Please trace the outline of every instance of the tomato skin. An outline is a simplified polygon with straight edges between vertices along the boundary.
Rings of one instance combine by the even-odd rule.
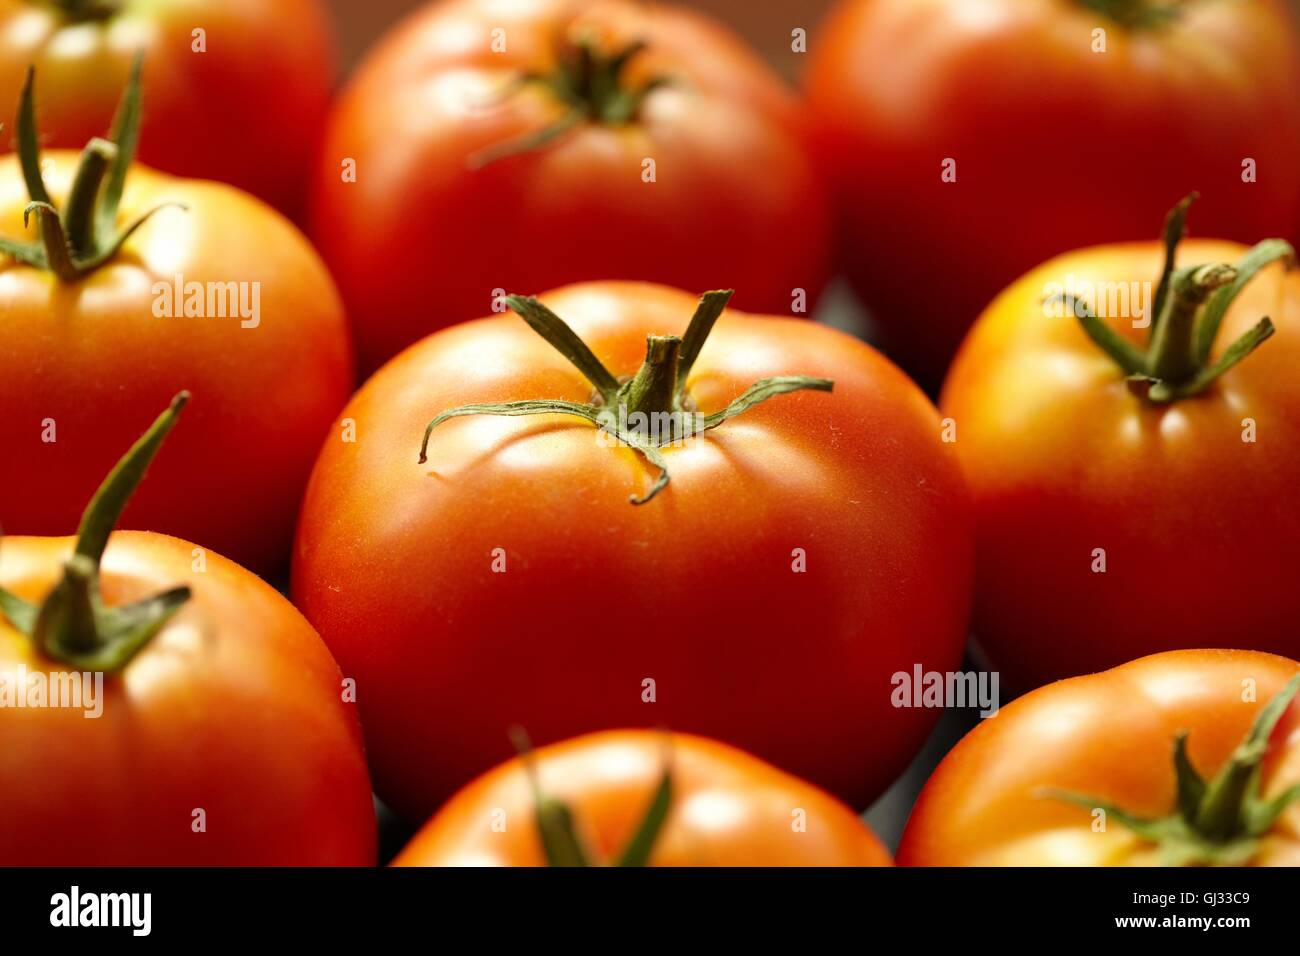
[[[886,848],[849,808],[825,792],[735,748],[703,737],[643,730],[598,732],[545,747],[532,755],[546,797],[563,801],[573,814],[580,839],[597,861],[616,862],[646,812],[663,775],[666,754],[671,754],[673,794],[668,817],[654,845],[650,866],[889,866],[892,861]],[[517,757],[481,776],[457,793],[417,834],[392,863],[396,866],[542,866],[547,864],[533,820],[535,801],[522,760]],[[796,811],[803,811],[804,830],[795,830]],[[494,831],[494,814],[507,825]]]
[[[644,279],[692,289],[735,288],[739,307],[788,315],[797,289],[806,290],[810,309],[828,271],[828,214],[806,145],[796,99],[758,58],[723,27],[692,11],[617,0],[538,0],[525,4],[488,0],[457,0],[425,6],[390,35],[362,65],[334,108],[314,185],[312,234],[340,284],[355,331],[363,370],[369,371],[430,331],[496,310],[502,293],[531,293],[586,279]],[[554,95],[534,86],[507,93],[506,86],[520,71],[550,67],[555,38],[584,26],[596,30],[611,50],[639,38],[650,45],[628,65],[628,86],[665,73],[680,80],[648,95],[639,118],[623,127],[583,123],[542,148],[471,170],[470,156],[545,127],[568,110]],[[344,158],[356,160],[356,182],[341,182]],[[656,182],[643,182],[643,159],[655,159]],[[506,52],[492,52],[493,29],[507,37]]]
[[[195,395],[186,424],[125,513],[124,526],[178,534],[212,548],[263,574],[286,566],[298,503],[322,435],[352,389],[352,363],[344,314],[327,272],[303,236],[287,221],[255,199],[221,184],[174,179],[136,165],[128,176],[122,211],[123,223],[163,201],[181,201],[189,210],[165,209],[142,227],[111,262],[80,280],[66,285],[51,273],[6,259],[0,268],[0,439],[13,466],[0,469],[0,521],[9,534],[54,535],[74,530],[99,481],[176,391],[187,389]],[[245,328],[241,317],[156,316],[155,282],[173,285],[178,274],[187,282],[245,282],[249,306],[260,295],[258,325]],[[21,214],[28,198],[14,156],[0,160],[0,235],[35,238],[37,225],[24,232]],[[62,201],[76,165],[76,154],[50,151],[45,179],[55,201]]]
[[[301,212],[308,170],[327,109],[334,77],[333,39],[327,12],[320,0],[124,0],[121,11],[101,22],[75,23],[53,6],[21,0],[0,0],[0,107],[8,121],[30,64],[36,66],[36,90],[43,146],[77,149],[108,130],[136,53],[145,56],[143,129],[139,159],[175,175],[225,181],[256,195],[292,216]],[[206,31],[206,52],[194,52],[192,30]]]
[[[619,726],[661,726],[725,739],[862,807],[885,788],[913,755],[932,724],[932,712],[890,707],[890,675],[922,661],[928,669],[950,670],[960,660],[968,614],[971,547],[965,490],[933,407],[906,377],[867,345],[812,322],[724,313],[695,366],[687,389],[703,412],[723,407],[756,379],[782,373],[834,378],[834,393],[793,393],[770,400],[681,447],[664,449],[672,481],[652,502],[632,507],[627,496],[648,489],[648,468],[631,449],[615,447],[577,419],[470,417],[449,420],[434,433],[426,466],[415,461],[424,427],[437,412],[461,403],[543,397],[587,401],[592,386],[514,315],[466,323],[429,336],[373,376],[342,414],[356,422],[356,443],[327,442],[308,486],[295,554],[293,596],[357,684],[378,793],[407,818],[424,819],[463,782],[511,755],[506,730],[518,723],[540,744]],[[647,284],[589,282],[541,297],[576,330],[615,375],[634,373],[645,354],[647,333],[681,335],[697,301],[687,293]],[[806,572],[792,573],[795,548],[805,549]],[[641,699],[647,677],[657,682],[653,705]],[[505,573],[491,570],[504,554]]]
[[[1202,194],[1195,218],[1197,233],[1246,242],[1288,234],[1300,210],[1300,113],[1293,102],[1300,85],[1300,44],[1292,14],[1281,1],[1188,3],[1170,27],[1132,31],[1071,0],[845,0],[813,35],[806,87],[816,146],[840,219],[840,263],[885,329],[887,351],[927,383],[937,383],[966,330],[1000,288],[1038,263],[1072,248],[1146,238],[1172,204],[1194,189]],[[1093,30],[1106,29],[1107,52],[1093,53]],[[956,182],[943,182],[941,163],[956,160]],[[942,295],[916,295],[932,286],[935,273],[944,276]],[[1256,161],[1256,181],[1243,182],[1243,160]]]
[[[351,705],[342,702],[339,669],[306,621],[282,596],[238,566],[208,551],[203,572],[193,570],[193,544],[153,533],[117,532],[110,538],[101,575],[106,605],[126,604],[186,583],[194,594],[189,602],[118,675],[104,675],[102,716],[88,720],[79,709],[0,707],[0,862],[8,866],[374,865],[376,829],[359,723]],[[31,601],[42,600],[56,583],[74,547],[73,539],[6,536],[0,549],[0,584]],[[70,668],[47,659],[0,615],[0,671],[60,673]],[[198,807],[205,811],[207,832],[192,830]]]
[[[977,561],[974,634],[1009,683],[1019,689],[1116,665],[1135,656],[1190,646],[1237,646],[1300,657],[1300,601],[1292,570],[1300,563],[1300,517],[1291,506],[1300,463],[1300,276],[1273,265],[1251,280],[1229,310],[1219,334],[1215,357],[1265,314],[1272,317],[1277,333],[1201,395],[1159,407],[1131,394],[1117,365],[1089,340],[1074,317],[1047,317],[1042,304],[1048,283],[1154,282],[1160,272],[1164,251],[1155,242],[1084,249],[1048,262],[1011,285],[979,319],[953,365],[940,404],[956,422],[956,448],[975,503]],[[1186,239],[1179,247],[1178,264],[1237,261],[1246,247],[1224,242]],[[1120,315],[1108,323],[1137,344],[1148,334]],[[1105,550],[1105,573],[1094,572],[1097,548]],[[1243,441],[1248,419],[1255,422],[1256,442]]]
[[[1295,661],[1254,651],[1179,650],[1146,657],[1107,671],[1050,684],[1010,703],[967,735],[940,763],[916,802],[898,850],[899,865],[954,866],[1023,865],[1156,865],[1155,850],[1112,821],[1105,832],[1093,832],[1090,813],[1075,805],[1034,795],[1044,787],[1095,795],[1139,816],[1160,817],[1174,809],[1175,777],[1171,756],[1175,734],[1187,730],[1190,759],[1207,780],[1241,742],[1260,707],[1277,693],[1300,667]],[[1265,799],[1300,781],[1300,702],[1293,702],[1271,737],[1259,793]],[[1292,806],[1281,816],[1253,862],[1257,865],[1300,865],[1300,807]],[[1243,681],[1254,680],[1255,702],[1243,703]]]

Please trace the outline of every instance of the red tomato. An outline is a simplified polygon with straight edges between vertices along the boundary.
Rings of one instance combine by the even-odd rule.
[[[0,0],[0,106],[16,102],[28,67],[36,66],[44,146],[78,148],[107,129],[135,55],[146,58],[144,131],[140,157],[147,164],[177,175],[229,182],[295,215],[302,204],[306,174],[327,111],[334,71],[331,27],[321,0],[15,0]]]
[[[801,305],[798,289],[814,300],[827,275],[826,212],[804,143],[797,102],[763,63],[720,25],[690,10],[621,0],[457,0],[430,4],[394,31],[365,61],[334,110],[314,187],[313,234],[343,291],[366,371],[434,329],[500,309],[504,292],[541,290],[584,279],[647,279],[693,289],[724,283],[738,289],[738,304],[756,310],[788,313]],[[524,140],[563,121],[570,124],[551,140],[526,148]]]
[[[108,531],[153,450],[136,448],[128,459],[129,478],[119,469],[89,510],[79,538],[6,537],[0,545],[0,835],[0,861],[9,866],[372,865],[376,854],[375,822],[359,724],[352,704],[344,702],[340,670],[308,623],[282,596],[234,563],[175,538],[149,533]],[[176,408],[157,423],[146,441],[159,442],[180,408]],[[75,594],[103,607],[81,615]],[[5,522],[16,510],[8,497],[0,499]]]
[[[987,309],[962,347],[943,390],[942,408],[955,421],[956,447],[975,501],[977,531],[976,636],[1012,685],[1025,688],[1063,677],[1102,669],[1156,651],[1219,644],[1300,656],[1300,597],[1293,570],[1300,565],[1300,516],[1292,505],[1300,470],[1300,279],[1275,262],[1224,291],[1238,290],[1206,360],[1189,364],[1192,374],[1216,361],[1268,315],[1276,332],[1243,360],[1197,393],[1166,402],[1134,394],[1121,367],[1090,339],[1077,319],[1045,309],[1044,296],[1065,285],[1095,289],[1106,315],[1102,323],[1135,349],[1147,341],[1155,320],[1137,309],[1163,271],[1160,243],[1133,243],[1082,250],[1050,261],[1015,282]],[[1177,250],[1177,264],[1240,263],[1247,249],[1234,243],[1188,239]],[[1212,310],[1213,299],[1187,316],[1186,332],[1200,332]],[[1262,244],[1285,254],[1285,244]]]
[[[103,262],[57,274],[39,241],[45,228],[36,216],[23,228],[30,193],[15,155],[0,162],[0,249],[13,253],[0,263],[0,441],[6,456],[0,487],[9,533],[54,536],[71,528],[97,480],[134,436],[138,424],[182,387],[196,395],[189,422],[159,467],[159,479],[144,488],[127,513],[128,526],[172,533],[198,541],[263,574],[285,567],[301,492],[325,430],[351,391],[353,376],[344,312],[328,273],[306,239],[283,217],[246,194],[219,183],[174,179],[140,166],[130,166],[120,208],[110,219],[121,230],[162,203],[182,203],[186,209],[162,208]],[[68,193],[81,160],[75,153],[56,151],[45,155],[44,184],[66,221],[75,204]],[[108,188],[91,196],[97,215],[106,209]]]
[[[1300,790],[1283,797],[1300,782],[1300,704],[1293,699],[1300,682],[1300,666],[1292,660],[1252,651],[1180,650],[1147,657],[1101,673],[1050,684],[1012,702],[972,731],[943,759],[917,800],[898,851],[899,864],[948,866],[1033,865],[1099,866],[1213,863],[1300,866]],[[1187,757],[1191,770],[1180,789],[1173,753]],[[1247,780],[1258,784],[1257,795],[1242,792]],[[1198,795],[1194,780],[1211,786]]]
[[[420,820],[467,780],[510,755],[505,730],[517,722],[544,743],[611,726],[664,726],[725,739],[862,807],[890,783],[924,741],[934,713],[890,706],[891,675],[915,665],[945,671],[959,662],[967,625],[971,552],[965,490],[933,407],[905,376],[873,350],[848,336],[809,322],[726,313],[687,374],[680,409],[710,412],[726,407],[757,379],[794,373],[834,380],[834,392],[780,394],[709,431],[658,451],[672,481],[639,507],[628,503],[629,492],[655,493],[646,456],[574,418],[457,417],[434,430],[424,466],[417,461],[421,433],[435,415],[461,403],[539,399],[587,403],[595,386],[514,315],[466,323],[427,337],[374,375],[342,414],[355,425],[355,442],[328,440],[307,488],[295,558],[292,593],[357,685],[378,791],[397,811]],[[647,335],[681,334],[696,302],[686,293],[654,285],[592,282],[549,293],[542,300],[576,330],[611,376],[646,374]],[[511,299],[534,323],[541,306]]]
[[[1284,0],[1215,0],[1178,4],[1068,0],[846,0],[811,37],[807,94],[821,159],[841,217],[841,264],[885,328],[888,350],[927,381],[937,383],[966,329],[1001,287],[1036,264],[1075,247],[1144,237],[1171,203],[1195,188],[1204,195],[1197,226],[1204,233],[1250,243],[1260,236],[1287,235],[1300,213],[1300,42]]]
[[[726,744],[690,735],[634,730],[597,733],[558,743],[498,766],[462,789],[419,832],[394,861],[394,866],[557,866],[564,857],[548,849],[557,826],[552,806],[563,804],[573,826],[559,832],[590,866],[598,863],[665,866],[889,866],[892,858],[876,836],[848,807],[816,787]]]

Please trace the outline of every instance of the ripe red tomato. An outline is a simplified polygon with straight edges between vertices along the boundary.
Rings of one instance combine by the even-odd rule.
[[[1031,865],[1096,866],[1215,863],[1300,866],[1300,789],[1285,793],[1300,784],[1300,705],[1293,698],[1300,685],[1300,666],[1293,660],[1251,651],[1180,650],[1147,657],[1104,672],[1050,684],[1012,702],[972,731],[943,759],[917,800],[898,851],[899,864],[950,866]]]
[[[176,175],[228,182],[252,193],[292,215],[301,211],[307,172],[328,106],[335,67],[329,18],[320,0],[19,0],[0,0],[0,106],[16,102],[29,65],[37,68],[43,146],[78,148],[107,129],[135,55],[146,57],[142,162]]]
[[[487,0],[455,0],[430,4],[394,31],[366,60],[334,109],[314,188],[313,236],[339,282],[355,330],[363,369],[370,370],[432,330],[496,310],[505,291],[535,291],[585,279],[645,279],[693,289],[723,283],[738,289],[738,305],[763,312],[790,313],[801,288],[811,304],[827,276],[827,214],[803,139],[797,101],[763,63],[720,25],[690,10],[621,0],[540,0],[526,4]],[[558,134],[532,145],[527,139],[548,129]]]
[[[1242,276],[1183,317],[1181,334],[1168,316],[1156,321],[1151,292],[1163,271],[1161,243],[1132,243],[1083,250],[1049,261],[1012,284],[980,318],[957,358],[944,388],[941,407],[955,422],[955,446],[975,501],[977,554],[975,634],[1010,683],[1025,689],[1057,678],[1100,670],[1144,654],[1190,646],[1236,646],[1300,657],[1300,597],[1293,574],[1300,561],[1300,514],[1291,506],[1300,471],[1300,277],[1277,262]],[[1187,362],[1189,395],[1161,401],[1158,386],[1132,382],[1066,309],[1058,315],[1044,297],[1069,284],[1095,295],[1106,315],[1099,324],[1136,350],[1152,333],[1133,324],[1147,322],[1170,333],[1157,351],[1177,359],[1180,334],[1205,355]],[[1196,377],[1268,316],[1275,331],[1256,351],[1197,392]],[[1247,248],[1234,243],[1188,239],[1177,248],[1177,266],[1242,262]],[[1260,262],[1290,252],[1284,243],[1263,243]],[[1208,319],[1230,300],[1216,337]]]
[[[1001,287],[1036,264],[1067,250],[1099,243],[1143,238],[1169,205],[1194,188],[1205,196],[1197,217],[1202,233],[1245,242],[1264,236],[1287,235],[1300,211],[1300,40],[1284,0],[1152,4],[1085,0],[846,0],[811,37],[807,94],[818,150],[841,217],[841,264],[885,328],[888,353],[936,385],[964,332]]]
[[[110,207],[107,187],[74,203],[70,186],[85,157],[103,162],[112,148],[96,146],[83,156],[60,150],[45,154],[44,186],[63,215],[24,223],[30,193],[16,155],[0,160],[0,247],[0,335],[0,442],[7,457],[0,484],[10,534],[65,534],[98,480],[134,436],[138,422],[183,387],[196,395],[188,423],[159,467],[159,479],[144,488],[127,513],[128,526],[165,532],[198,541],[263,574],[286,566],[300,495],[325,430],[352,390],[353,372],[343,308],[325,268],[305,238],[287,221],[255,199],[224,184],[172,178],[140,166],[130,166],[119,210],[109,213],[108,232],[119,231],[162,203],[183,203],[186,209],[162,208],[113,252],[114,237],[97,233],[84,239],[92,248],[60,276],[40,239],[72,218],[92,223]],[[116,162],[129,163],[129,150],[122,150]]]
[[[891,856],[872,832],[848,807],[823,791],[740,750],[712,740],[690,735],[635,730],[598,732],[552,745],[502,764],[466,786],[424,826],[392,863],[396,866],[522,866],[602,864],[672,866],[889,866]]]
[[[180,409],[177,403],[115,472],[90,508],[78,538],[5,537],[0,545],[0,849],[0,861],[9,866],[373,865],[376,852],[375,821],[359,723],[352,704],[344,702],[341,674],[315,632],[282,596],[234,563],[179,539],[151,533],[109,532],[126,497]],[[18,512],[9,498],[0,498],[0,521]]]
[[[925,739],[934,713],[891,707],[891,675],[915,666],[946,671],[960,661],[967,621],[971,551],[965,490],[933,407],[905,376],[868,346],[825,327],[794,320],[725,313],[694,364],[686,359],[708,331],[694,320],[684,343],[659,336],[682,334],[696,302],[687,293],[647,284],[591,283],[561,289],[536,300],[510,299],[535,328],[560,315],[595,352],[567,338],[566,352],[608,377],[636,374],[629,386],[680,416],[724,409],[758,378],[795,374],[833,379],[833,392],[780,394],[701,435],[643,453],[582,421],[551,415],[536,421],[480,415],[439,424],[419,464],[420,435],[434,416],[461,403],[553,400],[514,408],[579,408],[602,388],[512,315],[469,322],[429,336],[374,375],[342,414],[355,424],[355,442],[328,440],[308,486],[295,556],[293,595],[357,685],[378,791],[399,813],[421,820],[465,781],[510,755],[505,730],[517,722],[544,743],[611,726],[663,726],[712,736],[743,748],[862,807],[889,784]],[[680,403],[662,385],[672,364],[689,369]],[[710,293],[696,317],[721,308],[726,296]],[[665,488],[654,482],[656,454],[672,480]],[[638,410],[657,403],[627,401],[629,424]],[[626,404],[611,393],[606,411]]]

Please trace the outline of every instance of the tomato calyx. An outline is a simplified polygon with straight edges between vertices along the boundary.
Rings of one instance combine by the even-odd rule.
[[[44,655],[86,671],[121,671],[192,595],[185,585],[128,605],[107,608],[101,601],[99,575],[103,552],[122,512],[188,400],[189,392],[181,392],[106,477],[84,512],[78,531],[75,553],[65,564],[63,578],[37,606],[0,587],[0,612],[16,628],[31,638]]]
[[[1262,762],[1267,753],[1270,735],[1300,689],[1299,673],[1261,709],[1246,736],[1211,780],[1204,780],[1192,764],[1187,752],[1187,732],[1180,732],[1175,738],[1173,757],[1177,786],[1176,808],[1164,818],[1140,818],[1096,797],[1059,790],[1044,791],[1040,796],[1069,802],[1093,811],[1099,809],[1133,833],[1159,847],[1166,865],[1242,865],[1250,861],[1258,850],[1260,841],[1284,810],[1300,801],[1300,783],[1265,801],[1259,797]]]
[[[1200,394],[1229,369],[1238,364],[1276,331],[1270,317],[1264,316],[1226,349],[1216,362],[1210,363],[1210,354],[1223,319],[1234,299],[1260,270],[1276,261],[1295,264],[1295,250],[1283,239],[1266,239],[1249,249],[1236,264],[1213,263],[1174,268],[1176,248],[1184,234],[1187,209],[1198,196],[1194,192],[1179,202],[1167,216],[1164,229],[1165,263],[1152,306],[1148,346],[1145,350],[1125,339],[1093,313],[1085,301],[1068,293],[1055,295],[1049,301],[1062,303],[1072,310],[1088,337],[1112,358],[1126,374],[1130,391],[1152,404],[1166,404]]]
[[[1163,26],[1177,19],[1181,13],[1179,1],[1162,3],[1151,0],[1076,0],[1079,4],[1088,9],[1097,12],[1126,27],[1133,28],[1151,28]]]
[[[54,7],[60,11],[73,22],[99,21],[109,19],[120,11],[123,0],[44,0],[48,5]]]
[[[534,818],[544,855],[549,867],[584,867],[609,864],[600,862],[588,850],[580,836],[572,810],[564,803],[547,795],[541,785],[530,741],[522,729],[515,727],[510,733],[524,767],[533,794]],[[671,751],[666,743],[663,774],[647,808],[632,835],[611,865],[618,867],[646,867],[667,818],[673,798],[673,785]]]
[[[462,405],[440,412],[426,427],[417,461],[425,464],[432,430],[449,418],[481,414],[516,416],[543,414],[565,414],[585,419],[643,455],[659,471],[654,483],[644,496],[631,495],[628,500],[637,506],[649,502],[670,483],[667,465],[659,447],[684,441],[711,429],[777,395],[800,390],[833,391],[832,380],[807,376],[774,376],[757,381],[723,409],[707,414],[698,413],[686,390],[688,376],[713,327],[733,293],[732,289],[704,293],[683,337],[648,335],[645,361],[634,376],[620,383],[567,323],[534,297],[506,296],[506,304],[589,379],[596,392],[589,403],[550,399]]]
[[[43,178],[35,116],[34,89],[34,68],[29,68],[20,99],[16,124],[19,161],[30,199],[24,211],[24,227],[33,213],[38,217],[40,241],[28,243],[0,236],[0,251],[27,265],[52,271],[63,281],[72,282],[95,270],[116,255],[128,238],[158,211],[169,206],[186,207],[174,202],[159,204],[120,230],[117,225],[117,215],[127,176],[137,147],[141,112],[140,80],[143,60],[137,56],[108,139],[93,138],[84,149],[68,195],[66,207],[60,212],[47,190]]]
[[[525,72],[512,84],[513,88],[537,84],[569,107],[559,119],[532,133],[490,147],[470,156],[469,167],[477,169],[509,156],[533,151],[543,147],[574,127],[585,122],[614,126],[634,122],[646,97],[653,91],[670,83],[667,77],[652,77],[636,88],[627,86],[622,76],[627,64],[647,47],[643,40],[634,41],[610,53],[601,48],[592,32],[584,31],[574,40],[561,43],[553,69],[543,72]]]

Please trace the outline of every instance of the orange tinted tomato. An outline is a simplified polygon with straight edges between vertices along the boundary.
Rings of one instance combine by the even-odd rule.
[[[615,861],[628,843],[651,802],[667,763],[671,768],[672,794],[667,817],[657,835],[648,866],[884,866],[892,862],[886,848],[849,808],[816,787],[726,744],[695,736],[644,731],[605,731],[554,744],[530,755],[544,796],[564,803],[573,815],[576,833],[595,861]],[[546,862],[535,818],[536,799],[523,758],[515,758],[483,775],[454,796],[393,861],[396,866],[540,866]]]
[[[307,622],[285,599],[245,570],[208,551],[197,570],[194,544],[152,533],[118,532],[109,540],[101,577],[104,603],[117,607],[186,584],[193,596],[120,673],[103,674],[100,717],[88,720],[81,709],[3,706],[0,716],[0,863],[19,866],[244,865],[373,865],[376,852],[375,823],[359,725],[353,706],[342,701],[339,669]],[[72,538],[5,537],[0,544],[0,585],[33,602],[42,600],[58,582],[74,547]],[[80,673],[37,652],[33,642],[0,613],[0,681],[25,673],[42,682]]]
[[[1147,657],[1108,671],[1050,684],[1012,702],[972,731],[943,759],[917,800],[898,851],[899,864],[951,866],[1026,865],[1153,865],[1171,860],[1156,845],[1122,824],[1116,812],[1098,813],[1104,803],[1145,818],[1161,818],[1175,810],[1176,775],[1170,758],[1176,736],[1185,733],[1188,757],[1201,778],[1210,779],[1229,761],[1263,708],[1300,670],[1295,661],[1251,651],[1181,650]],[[1260,797],[1270,800],[1300,782],[1300,702],[1293,701],[1269,736],[1260,769]],[[1237,861],[1263,865],[1300,865],[1300,806],[1291,804]],[[1056,790],[1089,796],[1082,806],[1053,796]]]
[[[1109,667],[1139,655],[1190,646],[1237,646],[1300,656],[1300,593],[1294,585],[1294,568],[1300,565],[1300,515],[1292,505],[1300,464],[1300,276],[1275,263],[1253,277],[1226,311],[1213,359],[1267,315],[1277,329],[1271,338],[1201,393],[1169,404],[1152,404],[1128,389],[1123,371],[1090,340],[1074,317],[1044,307],[1045,294],[1066,283],[1126,293],[1107,304],[1105,323],[1132,344],[1146,341],[1138,306],[1161,271],[1163,249],[1154,241],[1086,249],[1049,261],[1012,284],[983,314],[958,356],[943,390],[942,408],[956,422],[956,448],[975,501],[977,521],[976,636],[1011,683],[1020,688]],[[1178,247],[1178,265],[1239,261],[1246,249],[1233,243],[1187,239]]]
[[[228,555],[258,572],[271,573],[285,564],[300,496],[322,435],[352,389],[351,355],[342,308],[327,271],[303,236],[281,216],[246,194],[217,183],[175,179],[136,165],[128,176],[121,217],[123,223],[168,200],[185,204],[187,211],[166,207],[142,226],[107,264],[70,283],[43,269],[0,258],[0,441],[7,457],[0,479],[6,531],[16,534],[62,534],[72,527],[100,477],[138,434],[138,427],[182,387],[195,393],[186,426],[175,435],[151,482],[144,485],[128,509],[125,525],[177,534]],[[36,238],[37,223],[22,227],[27,195],[15,156],[0,161],[0,236]],[[54,200],[62,205],[76,166],[77,154],[57,150],[46,154],[45,179]],[[185,315],[186,302],[197,282],[202,315]],[[214,288],[224,296],[225,309],[209,307]]]

